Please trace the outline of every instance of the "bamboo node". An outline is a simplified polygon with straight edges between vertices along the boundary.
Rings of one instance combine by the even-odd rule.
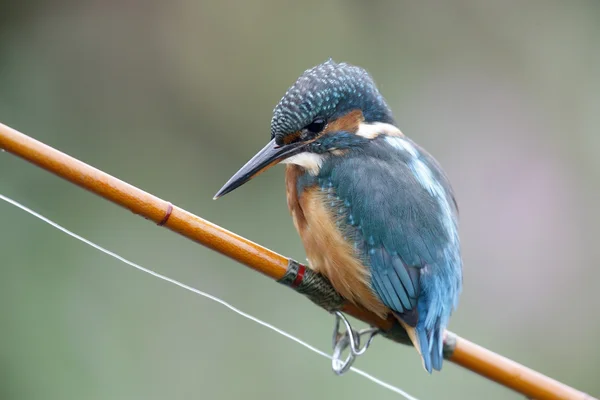
[[[172,203],[168,202],[167,203],[167,210],[164,217],[163,218],[157,225],[160,226],[164,226],[167,222],[173,210],[173,206]]]

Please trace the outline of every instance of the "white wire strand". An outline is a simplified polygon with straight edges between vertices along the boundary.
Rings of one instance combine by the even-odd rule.
[[[218,303],[241,316],[267,328],[285,337],[326,358],[331,359],[330,355],[273,325],[257,318],[239,309],[227,302],[215,296],[163,275],[134,263],[115,253],[67,229],[55,222],[16,201],[1,194],[0,199],[18,208],[43,221],[66,234],[110,256],[128,265],[148,274],[192,292]],[[379,379],[355,367],[351,367],[350,370],[385,388],[402,396],[408,400],[419,400],[403,390]]]

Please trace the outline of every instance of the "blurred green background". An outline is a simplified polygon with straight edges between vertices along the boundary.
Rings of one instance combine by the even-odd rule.
[[[224,182],[269,139],[270,111],[302,71],[331,57],[365,67],[372,73],[395,113],[401,129],[435,155],[451,177],[460,205],[466,289],[449,328],[473,341],[596,396],[600,394],[600,298],[597,294],[600,277],[600,207],[600,135],[600,2],[592,1],[319,2],[315,1],[68,1],[57,0],[42,2],[0,2],[0,121],[101,169],[285,255],[304,261],[304,253],[286,208],[281,166],[215,203],[211,198]],[[398,398],[355,374],[335,377],[327,360],[209,301],[137,271],[61,233],[5,203],[0,203],[0,399],[215,399]],[[80,234],[136,262],[211,293],[328,351],[333,318],[296,294],[231,261],[133,215],[7,153],[0,153],[0,192],[18,200]],[[519,399],[523,398],[447,362],[442,374],[426,375],[414,350],[379,339],[358,366],[422,399]]]

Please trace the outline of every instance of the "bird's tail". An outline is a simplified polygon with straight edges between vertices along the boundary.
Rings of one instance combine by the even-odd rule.
[[[413,344],[421,356],[424,368],[430,373],[431,373],[433,369],[440,371],[442,367],[443,355],[443,333],[444,329],[441,326],[439,317],[432,330],[425,330],[424,321],[420,320],[416,327],[411,327],[399,319],[400,322],[407,332]]]

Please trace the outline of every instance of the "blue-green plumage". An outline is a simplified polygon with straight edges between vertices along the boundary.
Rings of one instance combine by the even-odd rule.
[[[449,182],[438,163],[428,153],[402,134],[396,126],[390,110],[368,73],[361,68],[330,60],[305,72],[286,93],[274,109],[271,125],[271,142],[233,176],[215,197],[225,194],[246,182],[260,172],[279,162],[294,164],[288,185],[288,204],[306,248],[327,267],[321,271],[337,275],[336,268],[343,269],[332,283],[338,291],[345,291],[352,298],[379,315],[392,311],[415,335],[413,341],[419,348],[426,370],[441,369],[442,359],[443,334],[452,310],[456,307],[462,286],[462,267],[457,223],[458,211]],[[340,249],[332,249],[315,242],[316,238],[327,243],[341,243]],[[367,267],[371,283],[366,285],[361,273]],[[302,196],[308,196],[309,200],[302,202]],[[344,264],[353,264],[346,271]]]
[[[370,266],[372,287],[383,303],[396,312],[409,326],[416,326],[426,369],[441,369],[442,335],[452,310],[457,304],[462,282],[461,265],[457,227],[457,211],[451,188],[445,175],[432,157],[408,139],[382,135],[359,145],[342,147],[339,141],[335,147],[349,150],[343,157],[330,157],[325,160],[318,175],[314,177],[307,173],[298,180],[298,193],[315,184],[330,195],[332,212],[345,215],[339,228],[353,245],[366,265]],[[431,181],[427,182],[427,173],[419,176],[419,167],[428,170]],[[429,190],[437,184],[438,190]]]

